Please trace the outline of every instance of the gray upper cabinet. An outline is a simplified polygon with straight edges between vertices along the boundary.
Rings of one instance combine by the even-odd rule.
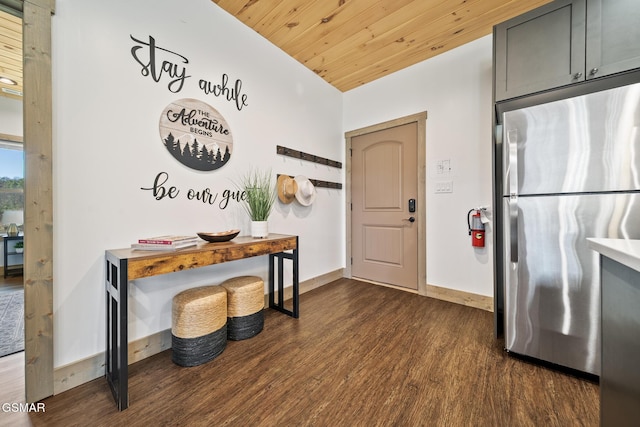
[[[559,87],[640,67],[640,0],[558,0],[498,25],[494,29],[495,100],[500,101]]]
[[[586,7],[585,0],[564,0],[553,2],[494,27],[495,58],[495,100],[499,101],[573,83],[584,79],[585,57],[585,25]]]
[[[586,50],[586,78],[596,78],[640,67],[640,0],[587,0]]]

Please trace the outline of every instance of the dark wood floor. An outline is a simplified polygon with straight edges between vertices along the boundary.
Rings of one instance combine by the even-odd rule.
[[[597,384],[510,357],[502,349],[502,343],[493,338],[491,313],[379,286],[342,279],[301,296],[300,319],[294,319],[271,310],[266,311],[264,331],[253,339],[229,343],[224,353],[212,362],[198,367],[182,368],[172,364],[169,350],[130,366],[130,408],[122,412],[117,411],[105,379],[99,379],[45,400],[46,412],[29,414],[33,426],[150,426],[537,426],[597,426],[599,422],[599,392]]]
[[[19,287],[23,287],[23,276],[10,276],[6,278],[0,275],[0,293],[2,292],[9,291],[15,289]]]

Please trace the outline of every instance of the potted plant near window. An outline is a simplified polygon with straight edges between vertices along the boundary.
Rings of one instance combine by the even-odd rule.
[[[24,249],[24,242],[22,241],[20,241],[16,243],[14,247],[16,253],[23,253]]]
[[[243,205],[251,220],[251,237],[262,238],[268,236],[268,219],[274,205],[276,197],[276,188],[271,176],[271,171],[251,170],[241,178],[239,188],[244,191],[244,201]]]

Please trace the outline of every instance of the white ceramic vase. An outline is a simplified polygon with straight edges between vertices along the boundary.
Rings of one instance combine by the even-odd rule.
[[[251,236],[255,238],[264,238],[268,236],[268,222],[266,221],[251,221]]]

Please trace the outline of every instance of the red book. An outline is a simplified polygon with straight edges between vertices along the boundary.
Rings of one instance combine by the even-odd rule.
[[[138,242],[140,244],[146,244],[169,245],[176,245],[189,242],[198,240],[198,236],[186,236],[164,235],[166,236],[161,236],[139,239]]]

